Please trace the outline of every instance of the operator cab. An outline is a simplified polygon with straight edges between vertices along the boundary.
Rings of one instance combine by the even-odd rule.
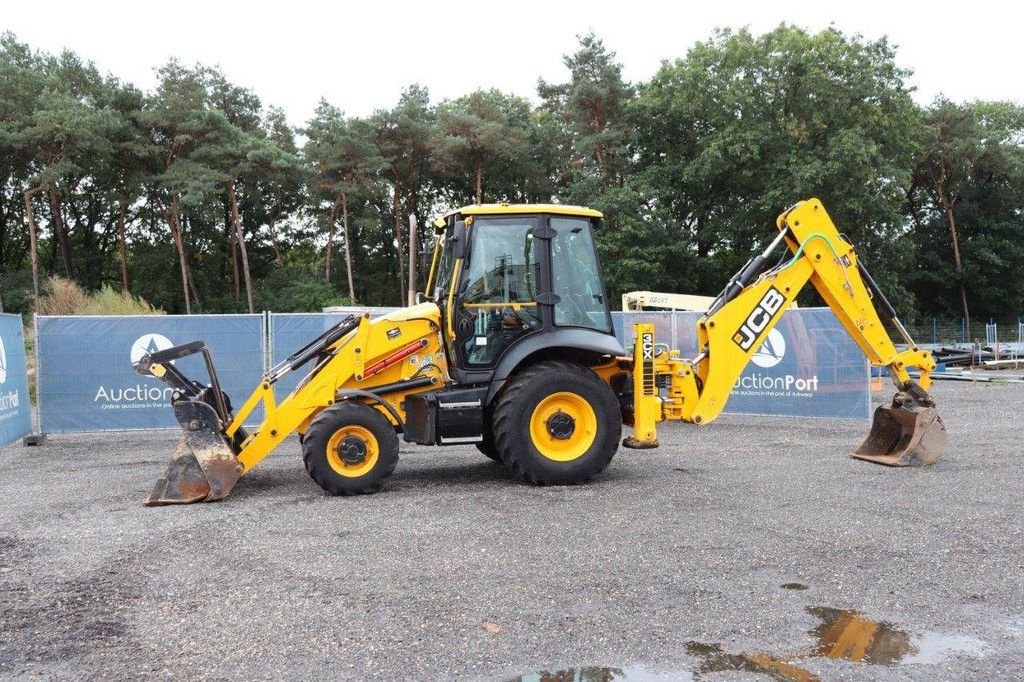
[[[437,240],[426,295],[440,306],[445,339],[454,367],[466,373],[459,381],[488,380],[512,349],[531,337],[537,349],[564,344],[565,349],[580,348],[580,337],[602,337],[593,343],[603,351],[623,352],[613,334],[611,316],[598,261],[594,233],[600,227],[602,214],[588,208],[554,205],[518,205],[496,204],[464,207],[434,221]],[[546,342],[536,340],[542,334]]]

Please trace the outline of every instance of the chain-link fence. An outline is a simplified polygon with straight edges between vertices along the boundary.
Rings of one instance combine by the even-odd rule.
[[[1016,317],[997,319],[972,319],[969,329],[963,318],[945,318],[931,317],[922,320],[915,324],[906,325],[911,335],[918,344],[927,347],[993,347],[998,344],[1002,346],[1020,346],[1024,349],[1024,318]],[[894,340],[898,341],[899,337],[895,334]]]

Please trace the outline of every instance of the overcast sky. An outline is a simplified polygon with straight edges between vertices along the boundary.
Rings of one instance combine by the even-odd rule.
[[[479,87],[493,87],[534,99],[538,77],[557,82],[567,79],[561,56],[575,47],[575,35],[593,29],[618,56],[630,81],[647,80],[663,60],[681,57],[694,42],[706,39],[715,27],[748,27],[759,33],[787,21],[816,31],[831,24],[846,32],[858,32],[872,39],[886,34],[898,47],[898,63],[913,69],[918,101],[927,103],[941,92],[952,99],[1010,99],[1024,104],[1024,93],[1018,73],[1024,62],[1017,3],[982,10],[982,3],[958,2],[944,10],[942,3],[790,1],[760,2],[677,2],[552,0],[376,2],[244,2],[179,0],[121,2],[49,0],[45,3],[5,3],[0,15],[0,30],[12,30],[20,40],[50,52],[69,47],[106,70],[147,90],[154,84],[153,68],[174,56],[186,63],[220,64],[230,80],[253,89],[265,103],[284,107],[294,125],[306,121],[322,96],[352,115],[364,115],[393,104],[404,86],[417,81],[428,87],[434,100],[458,96]]]

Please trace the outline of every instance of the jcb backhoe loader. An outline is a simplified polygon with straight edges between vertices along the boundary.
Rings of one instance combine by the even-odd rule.
[[[375,493],[397,467],[400,433],[406,442],[435,445],[471,443],[522,479],[537,484],[583,483],[606,468],[618,448],[623,424],[632,426],[632,434],[621,443],[628,448],[657,447],[656,424],[667,419],[706,424],[721,414],[737,377],[808,281],[820,293],[872,364],[888,367],[898,390],[891,406],[877,409],[870,434],[852,456],[894,466],[933,464],[945,450],[946,432],[927,391],[935,364],[929,352],[918,349],[849,244],[840,235],[820,202],[814,198],[797,204],[777,218],[778,236],[735,275],[697,323],[699,353],[691,359],[657,345],[652,324],[636,324],[631,355],[615,338],[594,242],[603,215],[590,209],[556,205],[484,205],[462,208],[434,221],[436,244],[423,302],[383,317],[349,316],[266,373],[253,393],[236,412],[219,386],[209,350],[199,341],[144,356],[136,371],[160,378],[174,389],[172,404],[184,433],[167,473],[145,502],[149,506],[226,498],[238,480],[292,433],[298,432],[307,472],[329,494]],[[209,386],[185,377],[172,362],[192,353],[203,353],[211,380]],[[304,379],[278,403],[274,385],[287,373],[309,366]],[[908,344],[899,352],[885,330],[877,307]],[[241,426],[260,403],[266,418],[251,434]],[[788,249],[776,263],[769,260],[781,245]]]

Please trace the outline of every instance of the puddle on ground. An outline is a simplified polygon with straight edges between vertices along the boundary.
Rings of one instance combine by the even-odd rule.
[[[986,653],[986,645],[979,639],[966,636],[936,632],[914,633],[904,631],[887,622],[870,620],[858,611],[837,609],[826,607],[807,607],[808,612],[820,619],[822,624],[810,633],[818,640],[814,655],[880,665],[915,664],[928,664],[942,662],[959,653],[981,656]]]
[[[619,681],[638,682],[686,682],[695,679],[692,673],[686,670],[667,672],[657,672],[640,666],[617,667],[587,667],[575,668],[557,671],[543,671],[514,678],[511,682],[615,682]]]
[[[807,590],[808,586],[804,584],[796,582],[790,582],[781,585],[781,588],[791,590]]]
[[[958,654],[980,657],[987,653],[988,646],[978,638],[938,632],[915,633],[902,630],[888,622],[871,620],[858,611],[814,606],[806,610],[822,622],[809,632],[816,642],[810,652],[790,657],[778,657],[766,652],[729,653],[722,644],[691,641],[685,645],[686,653],[699,661],[694,667],[666,672],[658,672],[639,666],[617,668],[611,667],[586,667],[555,671],[544,671],[515,678],[512,682],[608,682],[626,680],[633,682],[657,682],[663,680],[698,680],[713,673],[728,672],[760,673],[775,679],[796,682],[814,682],[821,679],[801,665],[801,661],[825,657],[870,665],[891,666],[910,664],[933,664],[943,662]],[[782,587],[789,589],[807,589],[799,583],[788,583]]]
[[[741,653],[735,654],[727,652],[721,644],[712,644],[697,642],[688,642],[685,651],[692,656],[699,659],[700,663],[692,673],[697,680],[709,674],[723,672],[740,672],[759,673],[781,680],[790,680],[800,682],[811,682],[819,679],[814,674],[791,661],[779,658],[763,653]]]

